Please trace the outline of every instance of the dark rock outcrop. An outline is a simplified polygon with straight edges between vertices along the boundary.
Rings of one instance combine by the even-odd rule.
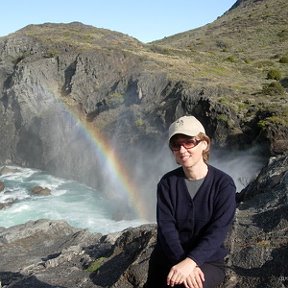
[[[233,231],[231,235],[231,253],[229,261],[231,276],[239,285],[234,287],[286,287],[288,280],[288,263],[287,265],[288,250],[288,154],[283,156],[272,158],[267,166],[262,169],[256,180],[250,184],[237,196],[239,204]]]
[[[32,194],[38,196],[46,196],[51,195],[51,190],[48,188],[44,188],[40,186],[36,186],[32,188],[31,191]]]
[[[1,253],[0,278],[3,287],[9,288],[16,287],[67,287],[71,288],[86,287],[141,287],[145,281],[148,267],[148,261],[155,238],[155,225],[146,225],[116,233],[107,235],[92,234],[85,230],[76,229],[70,226],[66,222],[60,221],[39,220],[35,222],[29,222],[23,225],[15,226],[8,229],[0,228],[0,249]]]
[[[0,175],[10,174],[11,173],[16,173],[20,171],[16,168],[11,168],[6,166],[2,166],[4,167],[1,167],[0,171]]]
[[[5,186],[3,182],[1,180],[0,183],[0,192],[2,192],[5,188]]]

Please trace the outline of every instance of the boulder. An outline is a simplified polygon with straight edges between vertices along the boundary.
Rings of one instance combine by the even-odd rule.
[[[1,180],[0,183],[0,192],[2,192],[5,188],[5,186],[3,182]]]
[[[12,172],[12,174],[20,171],[18,170],[20,169],[15,168],[11,168],[6,166],[4,166],[0,168],[0,175],[11,174]]]
[[[36,186],[31,189],[31,193],[34,195],[41,196],[47,196],[51,195],[51,190],[48,188],[44,188],[40,186]]]

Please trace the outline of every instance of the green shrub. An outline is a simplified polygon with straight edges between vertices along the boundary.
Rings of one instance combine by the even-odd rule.
[[[248,58],[244,57],[246,58],[243,58],[244,63],[249,64],[252,62],[252,59]]]
[[[275,69],[272,69],[268,71],[267,75],[267,79],[278,80],[282,79],[281,78],[281,72],[279,70]]]
[[[284,94],[285,90],[283,86],[279,82],[275,81],[268,84],[264,84],[262,88],[262,93],[265,95],[272,95],[270,96],[276,95],[280,95]]]
[[[226,43],[222,40],[217,40],[216,42],[216,46],[221,49],[222,49],[223,52],[224,50],[227,51],[228,47],[227,43]]]
[[[107,104],[110,108],[115,108],[124,103],[125,99],[125,95],[122,94],[117,92],[115,92],[107,96],[106,100]]]
[[[268,126],[269,122],[265,119],[260,120],[257,124],[257,126],[261,129],[266,128],[264,127]]]
[[[140,118],[136,120],[135,123],[136,127],[138,127],[139,128],[144,126],[145,124],[143,120],[143,119]]]
[[[258,68],[273,67],[274,66],[274,62],[269,60],[261,60],[256,62],[255,61],[254,65],[257,69]]]
[[[232,55],[230,57],[229,55],[226,59],[226,61],[232,62],[232,63],[236,62],[236,58]]]
[[[86,270],[88,272],[95,272],[101,267],[105,260],[105,257],[101,257],[92,262]]]
[[[43,55],[44,58],[52,58],[56,57],[59,53],[54,49],[55,50],[49,49],[51,50],[48,50],[46,54]]]
[[[282,56],[279,60],[280,63],[288,63],[288,55],[284,55],[286,56]]]
[[[151,45],[150,47],[151,51],[157,53],[166,55],[170,55],[172,50],[173,49],[166,48],[168,47],[163,47],[156,45]]]
[[[279,38],[286,39],[288,38],[288,30],[283,30],[277,34]]]
[[[260,120],[257,124],[259,128],[264,129],[272,124],[276,124],[286,126],[287,124],[285,118],[274,115],[275,116],[271,116],[264,119]]]

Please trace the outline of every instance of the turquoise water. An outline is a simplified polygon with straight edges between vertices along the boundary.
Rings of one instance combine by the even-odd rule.
[[[133,227],[144,223],[144,220],[137,219],[121,220],[121,211],[117,212],[117,205],[113,205],[113,199],[108,199],[98,191],[90,187],[74,181],[58,178],[50,175],[42,171],[32,169],[10,166],[8,167],[18,171],[0,176],[0,181],[4,182],[5,190],[0,193],[0,203],[7,203],[7,207],[0,210],[0,226],[8,228],[15,225],[25,223],[30,220],[46,219],[59,220],[66,220],[70,225],[80,228],[86,228],[93,232],[99,232],[104,234],[123,230],[128,227]],[[36,186],[40,186],[51,190],[51,195],[47,196],[36,196],[31,194],[31,189]]]

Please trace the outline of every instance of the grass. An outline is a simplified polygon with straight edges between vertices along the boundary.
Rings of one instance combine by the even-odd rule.
[[[85,271],[92,273],[93,273],[97,272],[102,265],[105,261],[106,258],[105,257],[101,257],[97,259],[91,263]]]
[[[20,32],[27,36],[34,38],[45,46],[52,47],[54,50],[58,47],[59,52],[64,47],[82,52],[96,49],[100,49],[112,47],[136,49],[142,46],[142,43],[133,38],[121,33],[112,31],[105,29],[101,29],[90,26],[84,25],[82,23],[74,22],[69,24],[59,24],[47,23],[40,25],[30,25],[20,30]]]

